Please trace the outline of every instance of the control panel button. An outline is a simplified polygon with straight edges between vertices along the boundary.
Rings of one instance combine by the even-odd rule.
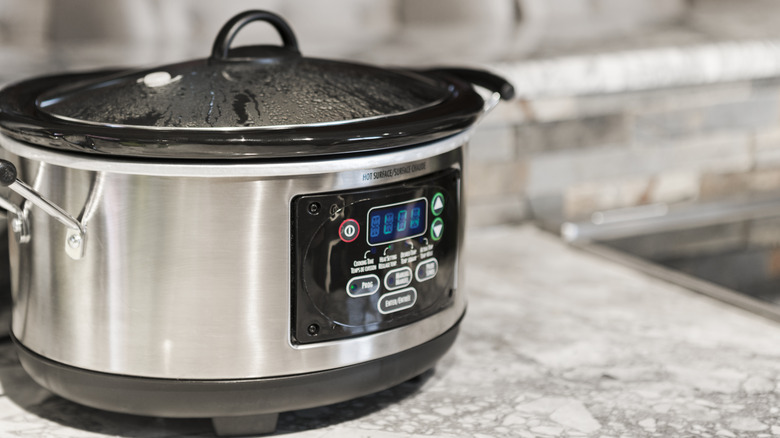
[[[351,278],[347,284],[346,289],[347,294],[351,297],[359,297],[371,295],[377,292],[380,286],[380,281],[379,276],[372,274]]]
[[[387,314],[396,312],[413,307],[417,300],[417,291],[413,288],[408,288],[400,291],[392,292],[382,295],[378,301],[377,305],[378,311],[382,314]]]
[[[435,277],[438,271],[438,261],[434,258],[430,258],[420,263],[417,267],[415,273],[416,280],[419,282],[423,282]]]
[[[412,272],[411,268],[405,266],[403,267],[397,268],[390,271],[385,275],[384,283],[386,290],[393,290],[405,287],[411,283],[412,279]]]
[[[345,219],[341,224],[339,228],[339,236],[341,240],[348,243],[354,241],[358,237],[360,229],[359,225],[357,221],[353,219]]]
[[[442,218],[435,218],[431,225],[431,231],[430,235],[433,240],[436,241],[440,240],[443,234],[444,228],[444,223]]]
[[[440,216],[444,209],[444,197],[441,192],[437,192],[434,196],[431,203],[431,210],[434,216]]]

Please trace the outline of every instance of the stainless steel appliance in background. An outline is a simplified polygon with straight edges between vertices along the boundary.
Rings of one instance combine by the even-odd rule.
[[[153,416],[213,418],[218,434],[274,431],[278,412],[342,401],[396,385],[431,368],[453,343],[467,304],[458,276],[463,227],[463,152],[475,123],[502,98],[510,97],[513,89],[502,79],[482,71],[459,69],[411,71],[301,57],[293,31],[279,16],[263,11],[250,11],[236,16],[220,30],[209,58],[144,70],[91,72],[42,77],[15,84],[0,92],[0,144],[9,154],[0,164],[0,182],[15,192],[7,206],[16,225],[9,249],[13,262],[13,334],[24,369],[42,385],[67,398],[102,409]],[[235,33],[251,21],[266,21],[279,31],[284,45],[229,48]]]
[[[8,240],[9,236],[5,216],[3,213],[0,217],[0,341],[7,338],[10,332],[12,302],[11,297],[11,289],[10,266],[8,246]]]

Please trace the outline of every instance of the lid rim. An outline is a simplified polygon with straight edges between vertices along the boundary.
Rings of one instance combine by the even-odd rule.
[[[315,125],[294,125],[283,127],[251,127],[236,129],[171,128],[141,129],[137,127],[123,127],[95,126],[84,123],[63,121],[41,111],[36,104],[37,98],[46,91],[68,82],[94,79],[116,73],[116,69],[38,77],[10,85],[0,91],[0,130],[2,134],[34,146],[80,153],[154,160],[222,160],[286,158],[307,156],[316,157],[374,152],[406,147],[436,140],[462,132],[476,123],[482,113],[484,100],[468,83],[448,77],[445,81],[453,91],[438,103],[404,113]],[[442,79],[438,76],[427,76],[422,72],[414,72],[430,79]]]

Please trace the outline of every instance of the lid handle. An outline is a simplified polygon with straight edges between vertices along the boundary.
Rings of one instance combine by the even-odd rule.
[[[235,16],[231,19],[222,27],[217,36],[213,45],[211,58],[223,60],[228,59],[230,45],[237,34],[244,26],[254,21],[265,21],[272,25],[280,34],[284,48],[297,53],[299,52],[297,40],[291,28],[285,20],[276,14],[267,11],[259,10],[249,10]]]

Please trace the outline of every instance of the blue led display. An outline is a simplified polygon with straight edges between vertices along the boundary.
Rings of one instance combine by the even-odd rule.
[[[368,239],[369,244],[376,245],[392,242],[424,234],[426,229],[426,218],[427,202],[424,197],[413,201],[385,206],[372,208],[368,214],[368,221],[369,226]]]

